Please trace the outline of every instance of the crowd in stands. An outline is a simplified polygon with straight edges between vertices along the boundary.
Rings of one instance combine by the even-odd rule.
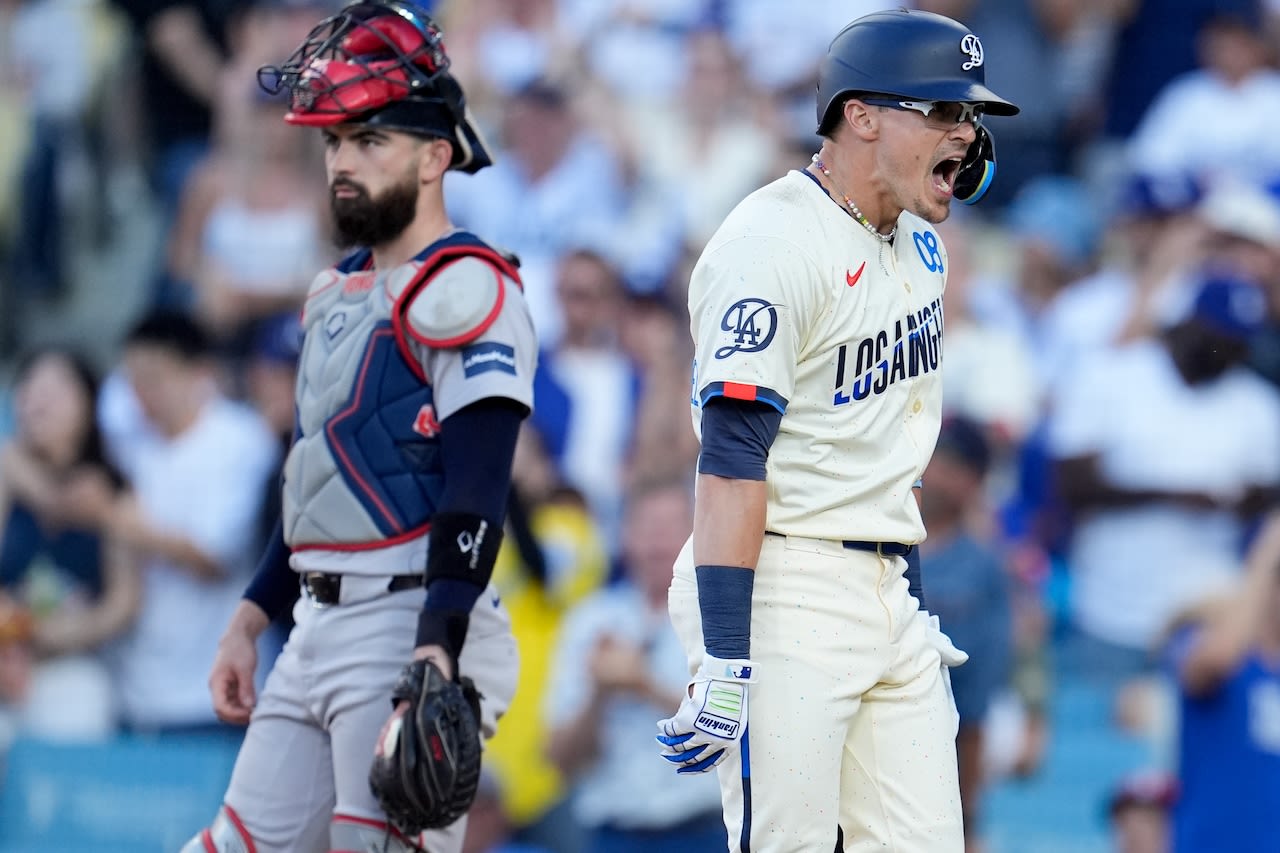
[[[1151,740],[1155,767],[1136,767],[1104,805],[1119,851],[1259,849],[1257,815],[1280,813],[1280,144],[1269,122],[1280,113],[1280,1],[1162,0],[921,0],[911,5],[958,17],[983,37],[989,85],[1023,107],[1021,117],[989,120],[1000,169],[990,197],[940,226],[950,253],[944,346],[946,423],[925,481],[923,570],[932,610],[971,661],[951,674],[961,723],[958,745],[971,853],[984,850],[983,792],[1002,779],[1039,773],[1055,729],[1049,700],[1061,680],[1089,682],[1113,703],[1115,728]],[[0,455],[0,752],[17,737],[89,742],[124,733],[202,732],[234,742],[240,732],[215,721],[204,683],[218,638],[279,509],[279,467],[292,430],[298,306],[313,276],[339,256],[330,244],[319,137],[281,121],[288,104],[258,87],[258,66],[281,62],[337,0],[0,0],[0,351],[7,381]],[[891,4],[876,0],[437,0],[433,6],[473,112],[500,156],[494,168],[446,179],[452,219],[517,255],[542,346],[534,412],[521,435],[506,543],[496,572],[522,648],[519,692],[491,747],[467,853],[710,850],[723,833],[713,779],[675,779],[652,746],[653,723],[671,711],[688,672],[664,609],[673,558],[691,528],[691,486],[698,450],[688,412],[691,350],[685,302],[689,266],[726,213],[747,193],[807,161],[817,146],[812,88],[818,59],[844,22]],[[74,312],[84,291],[140,305],[130,322],[94,342],[33,339],[22,320],[35,312]],[[144,179],[135,203],[154,213],[160,250],[122,279],[99,274],[91,258],[143,210],[119,203],[122,174]],[[1222,795],[1248,773],[1252,798]]]

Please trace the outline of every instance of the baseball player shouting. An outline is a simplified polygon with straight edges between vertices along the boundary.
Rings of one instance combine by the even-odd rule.
[[[291,91],[290,123],[322,129],[335,231],[356,252],[314,280],[303,310],[304,339],[296,390],[297,428],[285,468],[282,523],[220,644],[209,683],[220,718],[250,725],[215,822],[185,846],[187,853],[354,851],[460,851],[466,813],[478,785],[481,734],[488,735],[514,692],[518,662],[507,616],[488,583],[500,540],[517,431],[531,404],[536,342],[513,262],[475,237],[452,227],[444,210],[442,179],[449,168],[473,173],[491,163],[449,66],[439,30],[423,11],[406,0],[365,0],[320,23],[283,67],[259,72],[265,87]],[[254,641],[273,615],[295,602],[295,627],[258,700],[253,695]]]
[[[996,163],[990,137],[980,124],[983,114],[1015,115],[1017,108],[985,87],[983,44],[963,25],[936,14],[901,10],[870,14],[853,22],[834,39],[820,69],[816,112],[823,144],[807,170],[793,172],[745,198],[712,237],[692,272],[689,301],[696,352],[693,415],[701,440],[694,532],[677,563],[668,603],[695,677],[676,714],[658,724],[662,752],[682,774],[718,769],[726,819],[733,851],[962,851],[964,845],[955,753],[956,717],[945,668],[965,660],[922,608],[914,546],[925,534],[914,489],[934,447],[941,420],[942,298],[949,260],[933,225],[946,219],[953,199],[975,202],[988,187]]]

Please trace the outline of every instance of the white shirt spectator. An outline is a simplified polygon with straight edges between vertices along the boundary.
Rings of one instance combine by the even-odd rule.
[[[1280,478],[1280,401],[1266,382],[1244,368],[1233,368],[1216,381],[1195,387],[1185,384],[1161,342],[1146,340],[1099,354],[1066,382],[1050,423],[1050,452],[1059,459],[1098,454],[1102,476],[1119,487],[1205,493],[1227,499],[1239,497],[1249,485],[1270,485]],[[1133,648],[1147,648],[1178,610],[1205,594],[1237,566],[1245,528],[1233,514],[1161,503],[1091,512],[1077,521],[1069,558],[1073,581],[1071,608],[1078,626],[1102,640]]]
[[[446,196],[451,219],[499,248],[514,252],[520,257],[524,291],[540,340],[548,344],[559,337],[560,324],[553,286],[555,260],[568,249],[592,244],[591,236],[606,223],[617,220],[622,211],[622,191],[616,160],[606,145],[585,134],[574,141],[561,161],[536,184],[530,184],[514,157],[499,157],[495,165],[474,175],[448,174]]]
[[[716,774],[700,774],[674,780],[672,766],[653,749],[654,721],[671,711],[625,697],[609,701],[600,732],[600,756],[593,765],[586,769],[575,787],[574,814],[585,827],[611,825],[625,829],[663,829],[722,809]],[[585,708],[591,688],[590,657],[600,638],[607,635],[642,648],[656,681],[678,692],[689,682],[687,659],[665,611],[652,611],[634,586],[620,585],[600,591],[574,608],[564,623],[552,667],[546,699],[547,724],[551,729],[569,723]]]
[[[1128,152],[1130,162],[1154,172],[1178,172],[1202,175],[1229,175],[1246,180],[1280,174],[1280,138],[1274,133],[1272,120],[1280,111],[1280,72],[1270,69],[1256,72],[1238,85],[1230,85],[1220,76],[1203,70],[1190,72],[1170,82],[1147,111],[1131,139]]]
[[[756,85],[772,90],[781,89],[800,84],[814,75],[833,38],[849,23],[865,14],[900,7],[903,3],[880,0],[851,0],[835,3],[824,0],[792,0],[782,7],[778,0],[733,0],[724,4],[727,33],[743,59],[745,71]]]
[[[259,501],[278,462],[279,444],[263,420],[248,407],[215,396],[205,404],[195,424],[172,441],[157,437],[131,448],[124,472],[151,524],[186,538],[220,565],[225,574],[217,580],[197,579],[189,572],[162,559],[152,558],[143,566],[143,604],[136,623],[117,649],[117,682],[123,720],[135,727],[189,726],[215,723],[206,682],[218,641],[254,568]]]

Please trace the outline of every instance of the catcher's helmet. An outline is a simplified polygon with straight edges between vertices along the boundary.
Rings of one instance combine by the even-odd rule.
[[[817,89],[817,117],[820,135],[830,133],[846,98],[857,93],[893,95],[916,100],[979,103],[992,115],[1016,115],[1020,108],[998,96],[985,85],[984,53],[980,39],[965,26],[947,17],[929,12],[901,9],[868,14],[851,22],[835,37],[819,67]]]
[[[291,107],[284,119],[293,124],[319,127],[351,122],[446,139],[454,144],[452,168],[471,173],[492,164],[492,158],[467,109],[462,88],[449,72],[450,62],[438,27],[428,14],[410,0],[358,0],[315,26],[302,44],[281,67],[266,66],[259,70],[259,84],[270,93],[289,89]]]

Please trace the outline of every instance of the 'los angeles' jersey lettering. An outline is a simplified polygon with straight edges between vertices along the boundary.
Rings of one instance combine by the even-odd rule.
[[[876,335],[864,338],[856,344],[840,344],[836,354],[833,404],[839,406],[866,399],[870,396],[882,394],[893,384],[907,378],[915,378],[939,368],[943,331],[941,299],[935,299],[930,305],[895,322],[891,337],[889,330],[880,330]]]

